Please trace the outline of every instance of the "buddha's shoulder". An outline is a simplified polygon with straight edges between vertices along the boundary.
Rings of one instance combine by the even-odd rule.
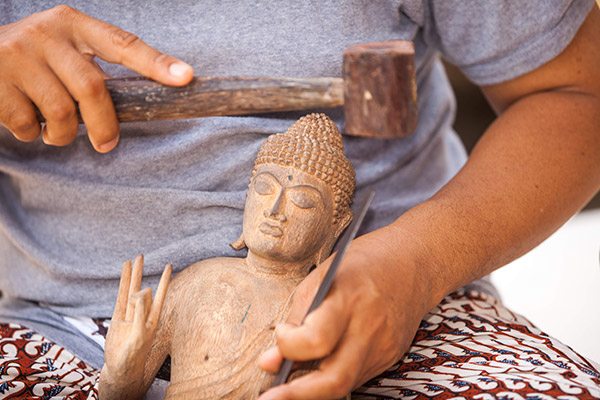
[[[250,290],[249,287],[254,286],[254,278],[249,275],[244,259],[240,258],[227,258],[223,257],[203,260],[190,265],[176,275],[169,288],[170,300],[179,303],[182,301],[187,302],[191,296],[199,296],[199,300],[212,301],[210,300],[221,296],[226,297],[239,297]]]
[[[177,274],[176,279],[179,280],[197,280],[199,279],[205,282],[225,276],[232,275],[245,274],[247,269],[243,258],[225,257],[216,257],[199,261],[190,265]]]

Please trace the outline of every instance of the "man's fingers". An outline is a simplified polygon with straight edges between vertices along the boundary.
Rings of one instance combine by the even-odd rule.
[[[20,89],[25,93],[38,108],[46,120],[46,124],[42,133],[44,142],[47,144],[57,146],[64,146],[70,144],[75,138],[77,134],[78,124],[75,104],[70,94],[56,75],[46,66],[33,63],[28,66],[31,74],[26,79],[22,79],[19,83]]]
[[[300,325],[316,294],[319,286],[330,264],[328,261],[314,269],[298,286],[294,292],[292,305],[286,322],[296,325]]]
[[[89,61],[90,65],[95,69],[102,75],[103,79],[111,79],[112,77],[104,71],[104,69],[98,64],[93,56],[85,56],[85,59]]]
[[[258,359],[258,366],[265,371],[274,374],[278,372],[283,360],[283,356],[277,346],[273,346],[268,349],[261,354]]]
[[[36,139],[40,133],[40,125],[38,121],[31,101],[20,91],[16,87],[7,85],[0,85],[0,97],[3,101],[0,104],[0,124],[5,126],[18,140],[25,142],[30,142]]]
[[[87,59],[70,46],[66,44],[56,44],[57,50],[47,55],[49,65],[79,105],[80,112],[87,129],[89,138],[93,146],[98,152],[105,153],[112,150],[117,145],[119,130],[119,125],[112,100],[105,84],[104,75],[98,67],[92,61]]]
[[[351,341],[349,336],[345,336],[338,350],[322,362],[319,369],[283,385],[273,388],[262,395],[258,400],[300,400],[309,399],[313,400],[324,399],[340,399],[350,392],[357,383],[358,376],[360,376],[361,367],[368,350],[367,343],[360,339],[359,335],[354,335]]]
[[[139,292],[141,288],[142,277],[143,273],[143,264],[144,262],[143,255],[138,255],[135,259],[133,264],[131,278],[130,282],[129,295],[130,299],[135,294]],[[130,301],[127,309],[125,321],[131,321],[133,317],[133,307],[130,307],[131,303]]]
[[[190,82],[194,76],[192,67],[149,46],[134,35],[107,23],[95,19],[67,6],[60,6],[30,17],[22,24],[31,28],[14,28],[17,33],[3,41],[3,57],[12,68],[4,72],[1,80],[7,83],[0,93],[3,99],[12,99],[16,105],[0,104],[0,123],[7,126],[19,140],[30,141],[39,136],[40,128],[29,100],[38,107],[47,122],[41,133],[45,143],[62,147],[72,142],[77,134],[78,126],[76,101],[78,103],[82,119],[87,127],[90,140],[97,151],[104,153],[113,149],[118,141],[119,126],[112,101],[104,83],[105,75],[92,60],[96,56],[124,65],[161,83],[174,86],[182,86]],[[11,89],[12,85],[25,96],[20,96]]]
[[[121,64],[141,74],[164,84],[174,86],[182,86],[190,82],[193,77],[193,67],[171,56],[162,53],[148,45],[135,35],[112,25],[80,13],[80,23],[74,25],[75,36],[80,40],[83,47],[87,47],[92,53],[109,62]]]
[[[287,324],[277,325],[276,332],[277,345],[284,357],[296,361],[308,361],[322,358],[330,354],[335,348],[347,327],[350,316],[348,310],[344,309],[341,298],[336,296],[329,296],[321,305],[318,309],[309,314],[303,324],[299,326],[294,326]]]
[[[170,282],[172,272],[172,268],[171,264],[167,264],[164,270],[160,280],[148,319],[148,323],[153,329],[158,322],[163,305],[167,292],[168,286]]]
[[[126,315],[127,306],[129,295],[129,290],[131,278],[132,269],[132,265],[130,259],[123,264],[122,269],[118,292],[117,299],[114,310],[112,320],[124,320]]]

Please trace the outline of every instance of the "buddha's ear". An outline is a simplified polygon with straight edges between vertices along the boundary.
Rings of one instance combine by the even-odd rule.
[[[235,241],[231,243],[230,244],[230,248],[231,246],[234,250],[239,251],[247,247],[246,246],[243,236],[243,234],[241,234],[239,238]]]
[[[322,247],[319,251],[316,261],[316,265],[317,265],[324,261],[330,254],[333,248],[339,237],[346,228],[350,223],[352,219],[352,212],[348,211],[334,226],[333,235]]]
[[[336,225],[335,230],[335,239],[337,240],[350,223],[352,221],[353,217],[352,211],[349,210],[338,222]]]

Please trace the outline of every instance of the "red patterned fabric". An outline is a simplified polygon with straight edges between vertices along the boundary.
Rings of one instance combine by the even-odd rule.
[[[600,399],[600,377],[599,366],[583,358],[567,346],[542,332],[524,318],[508,310],[496,299],[481,293],[460,291],[449,296],[423,320],[409,351],[401,362],[354,392],[352,399],[422,399],[426,398],[447,399]],[[98,372],[61,347],[30,330],[14,324],[0,324],[0,399],[97,399],[96,385]],[[91,334],[106,334],[107,321],[93,321],[98,329]]]
[[[94,386],[97,380],[98,372],[63,348],[51,342],[40,335],[28,329],[15,324],[0,324],[0,399],[39,399],[43,400],[56,399],[82,400],[98,398]]]
[[[427,398],[446,399],[586,399],[600,398],[600,379],[599,366],[587,360],[562,343],[542,332],[523,317],[513,313],[492,297],[481,293],[460,291],[449,296],[423,320],[409,351],[400,363],[366,384],[355,392],[352,399],[390,398],[417,399]]]

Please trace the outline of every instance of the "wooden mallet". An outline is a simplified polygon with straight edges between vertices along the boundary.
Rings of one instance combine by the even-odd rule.
[[[343,106],[345,115],[344,133],[356,136],[386,138],[406,137],[414,130],[417,120],[417,102],[413,44],[407,41],[389,41],[355,45],[345,50],[343,61],[343,78],[324,77],[312,78],[226,77],[197,77],[187,86],[178,88],[165,86],[141,77],[112,79],[106,81],[120,122],[195,118],[210,116],[236,116],[289,111],[313,110]]]

